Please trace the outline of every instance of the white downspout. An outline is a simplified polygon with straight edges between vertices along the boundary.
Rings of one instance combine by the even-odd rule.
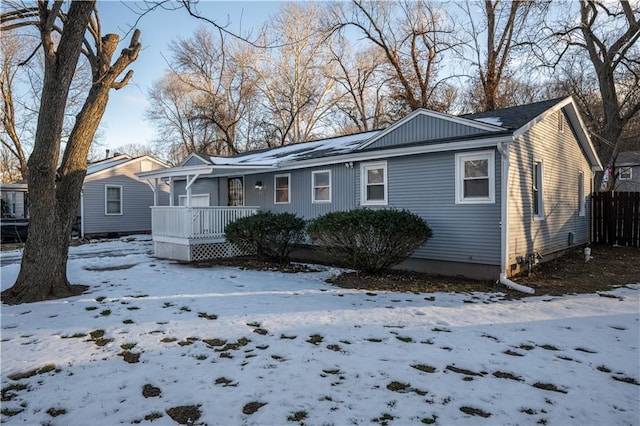
[[[508,238],[509,240],[508,203],[509,199],[508,194],[508,190],[510,162],[510,143],[499,142],[497,148],[501,155],[501,173],[502,177],[501,192],[501,270],[499,278],[500,283],[508,287],[518,291],[530,294],[534,294],[534,289],[523,285],[518,284],[507,278],[507,270],[509,263],[509,259]],[[512,143],[516,139],[512,137]]]
[[[80,234],[81,238],[84,238],[84,233],[85,223],[84,218],[85,220],[84,211],[84,192],[85,191],[81,190],[80,204],[81,230]]]

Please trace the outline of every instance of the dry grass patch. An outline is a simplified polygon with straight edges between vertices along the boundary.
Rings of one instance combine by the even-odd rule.
[[[192,405],[188,406],[181,406],[170,408],[166,410],[167,415],[173,420],[179,424],[184,425],[194,425],[197,420],[201,417],[200,405]]]
[[[243,406],[242,412],[247,415],[251,415],[258,411],[259,409],[267,404],[267,403],[260,402],[254,401],[248,403]]]

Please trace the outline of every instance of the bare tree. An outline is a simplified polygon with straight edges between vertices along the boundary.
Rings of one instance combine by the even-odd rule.
[[[27,37],[15,36],[3,37],[0,47],[2,54],[2,71],[0,79],[0,90],[2,97],[2,109],[0,113],[2,124],[2,130],[0,134],[0,139],[3,149],[3,154],[9,154],[13,156],[17,163],[21,179],[28,179],[27,157],[22,140],[24,124],[30,120],[16,111],[20,106],[20,102],[14,92],[21,63],[31,52],[35,46],[30,46]]]
[[[276,47],[261,50],[253,69],[257,79],[256,87],[263,100],[261,124],[264,139],[270,147],[308,140],[314,137],[314,132],[324,125],[338,97],[335,88],[335,81],[327,76],[333,73],[328,69],[334,66],[325,47],[327,36],[321,25],[321,9],[315,3],[286,3],[270,23],[270,32],[267,36],[277,40]]]
[[[205,28],[199,28],[191,39],[181,40],[172,44],[174,71],[176,76],[192,89],[198,112],[198,119],[212,123],[216,128],[221,144],[219,151],[211,154],[230,155],[238,153],[241,149],[237,136],[238,125],[244,115],[247,104],[255,95],[255,87],[247,62],[246,51],[242,51],[237,42],[228,42],[220,31],[218,39]]]
[[[589,74],[586,68],[577,73],[574,66],[570,78],[580,77],[578,82],[583,82],[590,77],[597,81],[599,113],[587,111],[593,110],[589,94],[583,95],[577,93],[577,98],[581,101],[581,106],[592,120],[595,134],[594,140],[599,147],[601,158],[613,168],[619,149],[618,144],[627,124],[635,119],[640,111],[640,24],[640,3],[623,0],[608,2],[592,0],[581,0],[577,5],[579,16],[578,20],[573,20],[573,14],[564,12],[560,15],[564,20],[550,24],[548,43],[542,45],[547,62],[556,67],[567,67],[567,63],[582,63],[577,58],[588,56]],[[563,8],[573,4],[562,4]]]
[[[351,26],[356,28],[372,43],[383,52],[393,77],[389,82],[392,90],[398,100],[409,109],[427,108],[443,111],[449,108],[447,95],[451,94],[450,86],[446,87],[446,80],[454,76],[440,78],[439,74],[445,54],[460,47],[460,43],[457,37],[455,24],[446,11],[427,1],[373,2],[353,0],[350,9],[339,3],[334,9],[334,17],[336,28]]]
[[[168,162],[173,165],[177,165],[191,153],[195,153],[207,155],[213,155],[220,151],[217,145],[218,140],[214,124],[197,119],[199,113],[195,100],[195,91],[173,72],[167,72],[162,78],[154,83],[149,93],[150,107],[146,114],[148,120],[157,125],[158,138],[155,143],[156,150],[164,153]]]
[[[525,31],[530,13],[539,3],[526,0],[517,0],[511,1],[499,0],[467,1],[462,7],[469,20],[465,27],[470,39],[471,50],[473,58],[472,65],[477,71],[476,75],[471,79],[470,98],[474,112],[481,111],[486,111],[513,106],[519,86],[512,83],[520,83],[514,75],[511,65],[515,51],[523,45],[524,39],[520,40]],[[477,9],[482,9],[481,19],[477,19]]]
[[[20,169],[20,165],[17,160],[14,154],[7,149],[3,144],[0,148],[0,183],[13,183],[22,180],[22,174]]]
[[[387,103],[388,91],[386,84],[385,62],[380,50],[372,46],[361,51],[354,51],[348,39],[339,33],[331,47],[332,60],[336,65],[335,70],[336,74],[330,76],[338,85],[338,89],[345,93],[336,104],[336,110],[346,118],[346,123],[340,122],[338,132],[347,133],[354,131],[367,131],[379,128],[391,121],[389,116]]]
[[[132,75],[131,70],[119,81],[120,75],[137,57],[140,50],[139,31],[134,32],[131,42],[112,64],[112,60],[120,38],[114,34],[102,35],[95,1],[72,1],[64,11],[65,2],[52,3],[42,0],[36,6],[19,4],[2,12],[2,32],[28,26],[38,29],[44,59],[44,71],[41,100],[34,146],[28,164],[30,173],[28,181],[31,198],[31,218],[28,238],[25,246],[19,275],[14,285],[1,294],[6,303],[22,303],[69,296],[82,290],[69,284],[66,273],[69,239],[77,210],[83,181],[86,173],[88,151],[107,104],[110,90],[125,87]],[[65,147],[59,168],[58,163],[66,104],[81,53],[86,57],[92,71],[92,86],[78,115]]]

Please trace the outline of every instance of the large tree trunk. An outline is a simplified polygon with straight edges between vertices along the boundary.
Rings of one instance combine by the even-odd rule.
[[[67,142],[61,165],[56,171],[65,102],[68,89],[78,58],[90,14],[94,6],[93,2],[73,2],[69,10],[68,19],[54,61],[46,54],[44,87],[35,146],[29,161],[30,172],[29,185],[32,200],[30,226],[19,275],[14,285],[2,294],[4,302],[15,304],[70,296],[78,293],[87,287],[69,285],[66,269],[71,228],[76,215],[87,166],[87,155],[95,133],[106,108],[111,87],[117,89],[125,86],[133,74],[130,70],[120,82],[115,81],[126,67],[136,59],[140,49],[139,31],[135,31],[129,48],[123,50],[117,61],[111,66],[111,59],[119,41],[118,36],[111,34],[102,37],[96,55],[90,58],[93,71],[93,84],[81,111],[76,117],[76,122]],[[63,42],[71,23],[79,25],[82,18],[85,25],[78,29],[80,38],[75,40],[77,53],[74,60],[67,50],[63,50]],[[85,17],[77,18],[71,13],[80,8],[89,9]],[[73,62],[69,72],[64,61]],[[56,96],[59,85],[63,85],[61,95]]]
[[[69,90],[80,54],[85,32],[94,6],[94,2],[75,2],[70,5],[68,14],[69,20],[65,26],[57,47],[51,35],[54,19],[54,11],[47,9],[46,3],[39,3],[39,13],[41,24],[41,35],[45,60],[43,87],[37,129],[33,151],[29,159],[30,220],[29,233],[23,255],[21,267],[16,283],[2,294],[3,301],[10,303],[21,303],[67,296],[72,294],[73,290],[66,277],[66,266],[71,224],[67,210],[69,206],[59,205],[56,192],[56,169],[65,108]]]

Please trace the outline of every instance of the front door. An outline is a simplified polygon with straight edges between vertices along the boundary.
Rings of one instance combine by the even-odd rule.
[[[244,200],[243,177],[235,177],[231,178],[228,178],[228,206],[244,206]]]

